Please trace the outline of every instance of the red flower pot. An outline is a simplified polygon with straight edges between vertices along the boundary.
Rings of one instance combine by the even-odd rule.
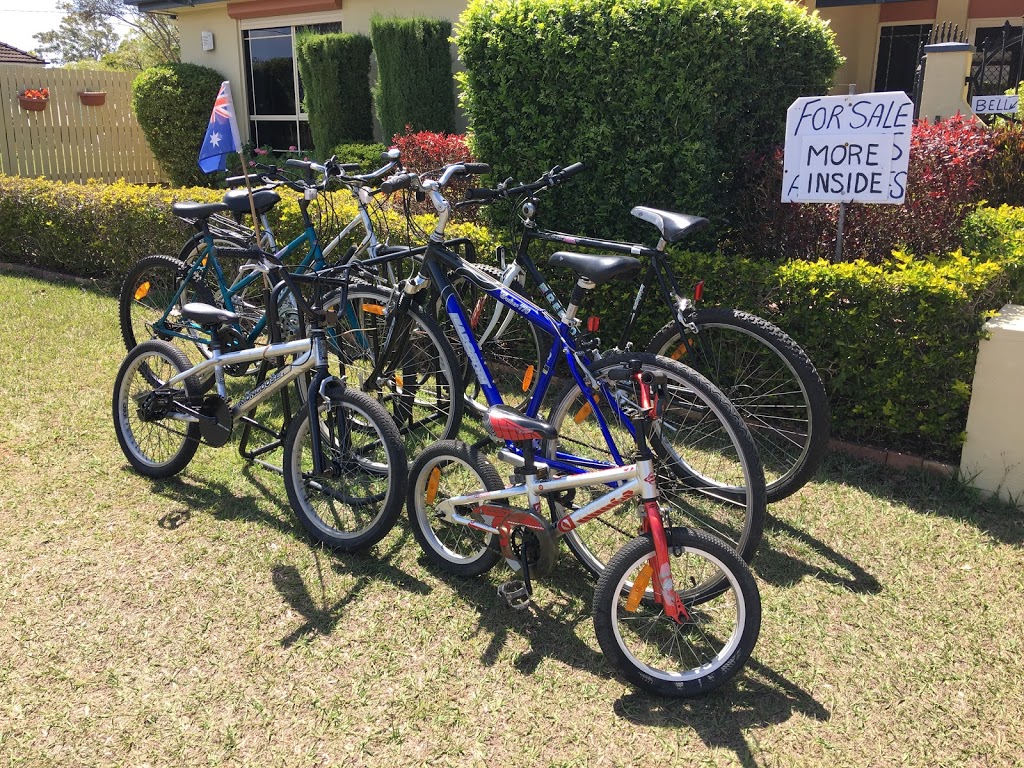
[[[102,91],[98,91],[94,92],[90,91],[82,91],[78,93],[81,103],[85,106],[102,106],[105,102],[106,92]]]
[[[28,111],[40,111],[45,110],[49,99],[37,98],[33,98],[19,95],[19,104],[22,109]]]

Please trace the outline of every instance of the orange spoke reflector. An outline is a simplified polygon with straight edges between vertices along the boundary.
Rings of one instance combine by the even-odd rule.
[[[427,504],[433,504],[436,497],[440,476],[440,467],[434,467],[429,474],[425,495]]]
[[[403,381],[403,376],[399,373],[395,373],[395,381],[397,388],[401,390],[404,386]]]
[[[146,281],[139,285],[136,289],[134,293],[134,297],[137,301],[142,299],[146,297],[150,290],[151,286],[150,282]]]
[[[526,393],[529,389],[534,375],[535,369],[534,365],[529,365],[526,370],[522,382],[522,391]]]
[[[208,255],[207,255],[202,258],[201,262],[201,266],[205,267],[207,265],[208,259]]]
[[[649,560],[638,574],[628,596],[625,606],[625,610],[629,612],[635,612],[639,604],[644,593],[652,580],[653,569]]]
[[[674,360],[678,360],[684,356],[685,356],[687,352],[686,345],[681,345],[675,349],[670,356]]]
[[[382,316],[384,315],[384,308],[382,305],[374,304],[363,304],[362,307],[363,311],[367,313]]]
[[[578,410],[574,417],[574,421],[577,425],[581,423],[591,415],[593,409],[589,402],[585,402],[583,406]],[[599,395],[595,395],[595,401],[599,402]]]

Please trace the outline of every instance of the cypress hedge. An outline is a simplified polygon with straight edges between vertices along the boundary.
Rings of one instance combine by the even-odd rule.
[[[304,102],[314,146],[319,154],[324,156],[333,147],[341,143],[368,141],[372,139],[372,106],[369,83],[371,43],[368,36],[342,33],[320,34],[299,34],[296,45],[299,69],[304,88]]]
[[[385,138],[401,133],[410,125],[414,131],[424,130],[445,133],[454,132],[455,104],[449,38],[453,27],[449,21],[440,19],[387,17],[375,16],[371,21],[371,36],[377,59],[378,77],[374,92],[374,105]]]

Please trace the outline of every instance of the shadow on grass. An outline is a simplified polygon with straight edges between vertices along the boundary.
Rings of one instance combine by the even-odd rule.
[[[1024,515],[1011,505],[997,498],[988,496],[956,479],[939,477],[919,471],[899,472],[891,468],[833,453],[828,455],[817,478],[860,489],[869,494],[907,507],[917,512],[948,518],[974,526],[997,542],[1018,546],[1024,545]]]
[[[511,610],[497,594],[495,586],[488,578],[464,578],[445,573],[424,557],[420,557],[420,563],[452,588],[453,592],[473,609],[478,618],[475,634],[491,638],[481,655],[481,662],[486,666],[494,666],[512,637],[520,637],[529,641],[530,649],[518,655],[513,663],[516,670],[523,675],[532,675],[545,658],[555,659],[568,666],[607,678],[611,677],[610,671],[603,662],[603,656],[579,638],[576,631],[579,624],[591,621],[590,607],[593,591],[593,582],[581,566],[563,552],[555,572],[543,579],[534,580],[534,598],[525,610]],[[513,578],[513,572],[500,561],[495,569],[502,577]]]
[[[615,702],[614,711],[621,718],[638,725],[671,728],[686,727],[696,732],[707,746],[728,749],[735,753],[740,765],[752,768],[758,763],[744,735],[745,730],[783,723],[795,714],[821,721],[828,721],[832,714],[809,694],[772,669],[752,658],[737,678],[702,699],[672,700],[639,693],[627,694]]]
[[[791,555],[775,550],[762,543],[754,559],[754,565],[759,578],[778,586],[793,586],[806,577],[814,578],[825,583],[840,586],[852,592],[871,594],[878,594],[882,589],[880,582],[858,564],[805,531],[777,518],[769,517],[765,529],[783,533],[804,543],[832,566],[828,570],[805,562]]]
[[[343,617],[347,606],[372,582],[389,581],[395,588],[422,595],[430,592],[429,586],[392,563],[408,538],[406,533],[390,541],[387,548],[382,550],[379,544],[370,555],[349,554],[341,555],[322,550],[314,551],[317,579],[311,586],[304,580],[296,567],[289,565],[277,565],[272,570],[272,583],[290,608],[304,618],[305,622],[282,639],[280,644],[286,648],[311,635],[329,635]],[[355,576],[355,583],[344,596],[332,603],[327,603],[327,588],[324,573],[325,561],[330,569]]]

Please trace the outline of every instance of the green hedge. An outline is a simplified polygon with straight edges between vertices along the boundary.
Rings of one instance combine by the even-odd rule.
[[[388,148],[383,144],[377,143],[343,143],[334,147],[330,154],[334,154],[341,163],[360,163],[362,172],[369,172],[375,170],[385,164],[380,155]]]
[[[447,133],[454,132],[455,103],[449,39],[453,25],[444,19],[408,18],[373,16],[370,31],[377,62],[378,77],[374,92],[375,109],[385,139],[404,132],[407,124],[417,131],[423,130]]]
[[[368,141],[372,139],[372,107],[369,84],[371,42],[367,36],[351,34],[306,34],[299,34],[296,45],[299,69],[304,88],[304,105],[309,117],[309,126],[318,155],[322,155],[332,147],[343,142]]]
[[[213,107],[223,76],[208,67],[185,63],[170,63],[146,69],[134,79],[132,89],[132,109],[158,162],[170,181],[177,187],[208,183],[216,177],[206,174],[198,168],[198,158]]]
[[[796,97],[826,92],[842,59],[827,23],[794,3],[777,0],[472,0],[457,25],[455,37],[466,72],[459,73],[463,107],[469,117],[476,157],[493,165],[496,175],[532,180],[552,165],[583,161],[589,170],[546,198],[545,221],[553,226],[596,235],[637,237],[648,234],[627,212],[639,203],[708,217],[717,225],[730,214],[733,178],[752,153],[769,149],[783,138],[786,109]]]

